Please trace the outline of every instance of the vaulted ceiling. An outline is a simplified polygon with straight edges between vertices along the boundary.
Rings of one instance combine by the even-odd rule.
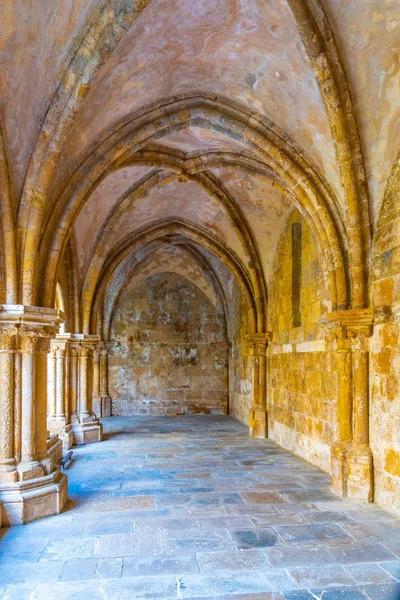
[[[367,248],[383,199],[388,178],[399,151],[400,119],[400,3],[396,0],[158,0],[63,0],[44,2],[5,0],[0,6],[0,93],[2,130],[9,168],[13,209],[20,231],[37,231],[39,272],[22,280],[20,293],[33,296],[36,302],[49,303],[46,281],[56,267],[69,239],[74,244],[79,291],[92,301],[104,264],[119,268],[115,253],[124,261],[141,248],[125,246],[161,223],[182,224],[167,235],[183,236],[182,223],[192,226],[191,244],[198,244],[204,258],[217,246],[231,253],[251,279],[254,269],[268,287],[275,247],[293,204],[312,221],[319,210],[302,203],[299,190],[303,182],[309,197],[319,195],[331,219],[351,277],[353,229],[360,228],[362,240],[357,244]],[[187,249],[166,248],[165,231],[162,239],[142,242],[158,255],[163,251],[179,265]],[[41,199],[38,230],[33,227],[30,195],[37,193]],[[21,232],[19,253],[22,257],[30,240]],[[146,251],[143,262],[148,272],[150,260]],[[320,238],[331,235],[329,223]],[[201,234],[211,237],[202,247]],[[124,278],[141,280],[136,272]],[[35,280],[41,289],[32,292]],[[117,285],[108,278],[105,286]]]

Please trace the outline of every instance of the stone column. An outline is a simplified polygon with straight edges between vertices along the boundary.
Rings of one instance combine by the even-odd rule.
[[[264,438],[268,437],[268,419],[266,399],[267,389],[267,363],[266,359],[269,334],[264,333],[246,335],[246,339],[249,343],[253,352],[253,367],[254,371],[253,380],[253,405],[251,411],[249,426],[251,436],[259,438]]]
[[[78,419],[72,423],[72,429],[74,437],[74,441],[77,445],[101,441],[103,429],[101,424],[92,410],[92,392],[93,378],[92,371],[93,367],[92,354],[99,342],[98,336],[94,336],[83,334],[73,334],[74,347],[78,349],[78,385],[77,390],[78,394],[77,401]]]
[[[372,502],[374,494],[373,485],[373,458],[369,443],[369,342],[372,332],[372,326],[359,324],[348,329],[348,335],[351,335],[352,343],[353,422],[353,442],[347,456],[348,472],[347,492],[349,497],[360,501]]]
[[[78,392],[78,350],[74,347],[70,347],[69,366],[69,401],[70,421],[74,422],[78,421],[78,410],[77,406]]]
[[[101,399],[100,380],[100,348],[96,347],[93,352],[93,390],[92,403],[93,411],[97,417],[101,417],[102,415]]]
[[[35,370],[35,424],[36,446],[36,457],[44,465],[49,458],[54,463],[50,466],[46,465],[46,472],[51,472],[55,466],[62,459],[62,446],[56,435],[49,446],[48,441],[47,418],[47,401],[46,394],[42,392],[47,389],[48,373],[48,355],[50,348],[50,336],[46,335],[38,338],[36,345]]]
[[[36,331],[23,331],[20,335],[20,349],[22,361],[22,390],[21,437],[21,460],[18,466],[19,478],[22,481],[27,480],[44,475],[44,471],[43,467],[36,459],[36,442],[35,403],[36,382],[35,381],[35,356],[38,339]]]
[[[352,309],[345,311],[335,311],[329,314],[327,319],[330,324],[329,336],[335,345],[338,377],[338,437],[332,448],[332,489],[341,496],[368,502],[373,501],[373,458],[369,443],[369,339],[372,333],[373,313],[372,309]]]
[[[54,309],[19,305],[0,305],[0,332],[6,328],[16,330],[13,342],[8,342],[0,337],[0,375],[6,377],[8,384],[0,386],[0,501],[2,505],[3,525],[22,524],[38,518],[51,515],[60,512],[67,497],[67,477],[61,474],[53,459],[54,454],[49,453],[47,437],[47,357],[50,339],[56,332],[62,319],[60,312]],[[55,435],[51,446],[56,449],[62,444]]]
[[[66,378],[66,374],[68,354],[68,340],[65,339],[65,334],[61,334],[54,339],[51,344],[51,349],[48,360],[48,364],[50,372],[48,378],[49,401],[48,428],[51,435],[49,443],[53,440],[54,434],[57,434],[63,443],[63,447],[66,451],[72,446],[73,440],[71,431],[69,415],[69,395],[68,382]]]
[[[66,352],[65,347],[59,346],[57,350],[56,357],[56,379],[57,383],[56,388],[56,418],[65,421],[66,418],[65,411],[65,354]]]
[[[332,349],[336,354],[337,388],[337,438],[332,448],[331,460],[332,476],[332,489],[338,494],[343,497],[347,497],[347,455],[352,439],[352,359],[351,344],[350,340],[347,336],[347,331],[345,327],[340,326],[331,329],[328,333],[328,339],[333,345]]]
[[[82,345],[79,350],[79,397],[78,401],[79,421],[82,423],[92,420],[92,416],[89,410],[89,384],[88,380],[89,374],[89,361],[90,357],[89,352],[90,352],[89,348],[84,345]]]
[[[15,347],[17,328],[0,329],[0,431],[0,481],[9,482],[17,482],[17,473],[14,442],[14,364]]]
[[[103,348],[100,353],[101,359],[101,379],[100,377],[101,384],[101,388],[100,392],[101,398],[101,417],[107,417],[111,416],[111,400],[108,393],[108,350]]]
[[[56,348],[52,347],[48,355],[48,419],[55,419],[56,415]]]

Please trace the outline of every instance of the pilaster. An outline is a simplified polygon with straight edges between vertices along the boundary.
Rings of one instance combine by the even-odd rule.
[[[101,417],[111,417],[111,401],[110,397],[108,393],[108,351],[106,347],[102,347],[100,354],[100,385],[101,407]]]
[[[333,344],[333,349],[336,350],[338,379],[338,418],[337,439],[332,448],[332,488],[339,495],[370,503],[373,499],[373,458],[369,443],[369,339],[372,334],[373,313],[372,309],[352,309],[343,311],[334,311],[327,316],[328,328],[328,337]]]
[[[268,437],[268,420],[266,394],[267,394],[267,349],[270,336],[268,333],[259,333],[255,334],[249,334],[245,338],[251,349],[253,358],[253,403],[249,420],[249,424],[250,436],[258,438],[264,438]]]

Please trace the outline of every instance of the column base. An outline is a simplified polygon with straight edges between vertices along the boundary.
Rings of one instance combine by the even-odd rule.
[[[364,502],[373,502],[373,459],[371,449],[367,446],[353,446],[349,444],[338,444],[332,447],[331,463],[332,469],[332,474],[331,487],[334,492],[342,497]]]
[[[56,469],[57,465],[59,465],[63,455],[63,443],[58,434],[53,434],[47,441],[47,452],[49,457],[51,461],[51,465],[50,472]]]
[[[268,437],[268,415],[267,410],[263,407],[253,407],[250,412],[249,427],[249,433],[251,437],[257,438],[264,439]]]
[[[58,470],[50,474],[42,477],[12,484],[0,483],[0,500],[2,525],[6,527],[14,525],[21,525],[42,518],[54,515],[60,513],[67,501],[68,493],[67,477]]]
[[[16,465],[16,462],[14,458],[10,459],[6,459],[1,461],[0,466],[0,482],[13,483],[17,481],[18,477],[18,473]]]
[[[337,443],[332,447],[331,454],[331,487],[332,491],[343,498],[347,498],[347,485],[348,479],[347,458],[347,453],[350,445]]]
[[[347,455],[348,471],[348,497],[363,502],[373,502],[374,493],[373,478],[373,459],[370,447],[357,446],[350,449]]]
[[[101,417],[103,418],[112,416],[111,415],[111,398],[107,395],[101,397],[101,404],[102,408]]]
[[[97,421],[91,421],[93,422],[75,423],[71,425],[73,436],[74,444],[78,445],[82,445],[101,441],[103,436],[103,427],[101,423]]]
[[[111,398],[107,395],[105,396],[99,396],[93,397],[92,402],[93,411],[95,415],[99,418],[110,417],[111,415]]]
[[[67,424],[69,425],[66,425],[60,436],[61,439],[63,444],[63,450],[66,451],[70,450],[74,444],[74,435],[73,433],[71,424]]]

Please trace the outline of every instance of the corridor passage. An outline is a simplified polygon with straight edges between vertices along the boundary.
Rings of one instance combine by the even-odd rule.
[[[339,499],[330,491],[328,476],[268,441],[248,438],[246,427],[228,417],[204,416],[179,417],[145,417],[104,419],[105,442],[74,449],[74,461],[68,470],[70,500],[63,514],[21,526],[1,530],[0,555],[0,599],[89,600],[176,599],[180,598],[232,600],[399,600],[400,589],[400,521],[379,507],[362,505]]]

